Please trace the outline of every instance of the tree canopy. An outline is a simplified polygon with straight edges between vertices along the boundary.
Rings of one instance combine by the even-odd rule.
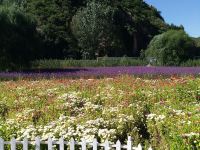
[[[114,10],[106,5],[98,2],[92,2],[87,4],[87,6],[80,10],[73,16],[71,25],[72,29],[72,32],[77,40],[78,40],[78,44],[81,49],[83,54],[88,53],[88,54],[91,58],[95,58],[95,54],[99,56],[106,56],[104,55],[113,56],[118,56],[123,54],[122,49],[123,51],[123,49],[122,45],[124,44],[120,41],[120,37],[117,34],[117,30],[116,26],[113,21],[113,14]]]
[[[148,57],[155,58],[158,65],[178,65],[182,62],[188,60],[186,59],[192,58],[194,53],[193,52],[195,45],[193,40],[182,30],[170,30],[162,34],[155,36],[150,43],[148,48],[146,51],[146,57]]]
[[[97,47],[104,44],[104,49],[115,52],[116,56],[118,55],[139,56],[141,49],[145,49],[151,39],[155,35],[167,30],[168,26],[164,21],[159,12],[154,7],[147,5],[143,0],[103,0],[99,1],[95,0],[27,0],[24,6],[27,12],[35,17],[37,21],[37,30],[40,34],[44,42],[45,46],[46,52],[49,57],[69,57],[69,55],[76,55],[73,57],[81,57],[84,51],[88,51],[87,43],[94,44],[89,47],[92,51],[91,56],[92,59],[95,52],[100,51]],[[92,22],[96,22],[96,29],[103,30],[101,38],[97,37],[101,34],[97,34],[92,41],[88,39],[91,35],[95,36],[97,30],[92,32]],[[87,26],[83,27],[84,18],[86,22]],[[108,54],[111,52],[104,52],[104,54]],[[95,14],[100,16],[95,18]],[[119,47],[123,53],[119,52]],[[92,14],[91,10],[96,11]],[[82,35],[86,34],[87,38]],[[107,31],[105,31],[106,27],[108,27]],[[100,54],[103,54],[102,49]],[[99,17],[103,15],[106,17]],[[99,8],[96,8],[98,4]],[[84,37],[85,41],[82,41]],[[81,44],[81,40],[84,44]],[[110,41],[106,43],[105,41]]]
[[[184,30],[183,26],[170,25],[165,22],[160,13],[155,7],[148,5],[144,0],[0,0],[1,34],[0,33],[1,40],[0,46],[1,56],[1,60],[11,60],[11,57],[16,58],[16,63],[18,59],[24,57],[23,61],[34,59],[54,58],[61,59],[70,58],[79,59],[87,57],[88,58],[93,59],[98,56],[131,56],[136,57],[140,56],[140,53],[146,49],[149,43],[156,35],[161,34],[169,30]],[[29,53],[26,57],[25,52]]]
[[[11,5],[7,5],[6,7],[0,6],[0,54],[1,52],[0,59],[0,68],[4,69],[9,68],[18,68],[21,66],[28,65],[28,62],[36,56],[35,46],[36,40],[36,21],[32,20],[30,16],[26,15],[23,11],[19,9],[17,5],[13,4]]]

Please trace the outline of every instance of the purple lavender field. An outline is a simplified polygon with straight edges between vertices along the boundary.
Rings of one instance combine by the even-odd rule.
[[[85,68],[74,68],[58,69],[54,69],[32,70],[20,72],[0,72],[0,78],[28,78],[52,78],[75,77],[104,77],[109,76],[107,77],[121,75],[125,74],[130,75],[161,75],[165,76],[176,75],[200,75],[200,67],[87,67]]]

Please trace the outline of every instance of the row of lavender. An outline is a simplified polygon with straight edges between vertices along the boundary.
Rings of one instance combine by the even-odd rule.
[[[34,70],[18,72],[0,72],[0,78],[16,78],[23,77],[21,78],[41,77],[76,77],[105,76],[113,76],[125,74],[132,75],[199,75],[200,73],[200,67],[97,67],[99,68],[92,67],[88,67],[86,68],[76,68],[56,69],[52,70],[48,69],[40,70]]]

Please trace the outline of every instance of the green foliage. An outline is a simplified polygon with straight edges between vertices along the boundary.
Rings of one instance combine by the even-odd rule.
[[[184,62],[182,62],[180,66],[189,67],[199,67],[200,65],[200,59],[190,59]]]
[[[142,54],[141,58],[144,58],[144,50],[155,35],[160,34],[171,29],[175,30],[184,29],[183,26],[170,25],[165,23],[159,11],[142,0],[100,0],[102,1],[94,0],[0,0],[0,25],[1,29],[0,40],[0,63],[1,61],[0,70],[6,70],[7,68],[16,69],[23,68],[26,63],[28,67],[28,61],[37,57],[37,59],[82,59],[93,59],[97,57],[107,56],[110,57],[120,57],[125,55],[131,57],[136,57]],[[174,40],[178,42],[176,43],[171,42],[168,46],[172,50],[167,53],[173,53],[173,55],[167,55],[172,58],[162,59],[166,62],[159,63],[159,65],[177,65],[182,61],[188,59],[182,55],[184,55],[182,49],[179,50],[179,54],[176,53],[178,43],[182,41],[180,39],[181,34],[170,36],[172,41]],[[199,39],[194,39],[196,43],[196,48],[190,50],[190,54],[196,55],[200,55]],[[188,37],[184,36],[186,41]],[[157,38],[161,38],[161,36],[157,36]],[[191,41],[185,45],[192,43]]]
[[[107,54],[109,56],[118,56],[122,55],[135,56],[139,56],[140,50],[142,49],[146,49],[147,45],[154,35],[161,33],[169,28],[165,23],[159,12],[153,7],[151,7],[144,2],[140,0],[128,0],[122,1],[116,0],[100,1],[92,1],[88,0],[87,6],[79,10],[73,18],[72,23],[72,30],[78,42],[80,49],[84,51],[92,51],[94,58],[94,53],[100,51],[100,56],[103,56],[103,54]],[[102,45],[102,39],[103,41],[103,48]],[[94,25],[96,30],[94,30]]]
[[[193,39],[195,43],[195,47],[196,45],[195,50],[195,54],[198,58],[200,55],[200,37],[198,38],[193,38]]]
[[[197,47],[200,47],[200,37],[198,38],[194,38],[195,42]]]
[[[0,101],[0,118],[5,119],[8,113],[9,109],[9,107],[4,103]]]
[[[36,30],[36,25],[34,21],[20,9],[14,4],[10,4],[12,5],[0,5],[0,33],[1,31],[0,38],[0,54],[1,52],[0,61],[0,69],[14,69],[19,68],[25,66],[27,66],[29,61],[34,58],[34,43],[36,39],[35,28]]]
[[[149,6],[148,4],[143,1],[139,0],[125,0],[121,2],[122,14],[124,13],[123,17],[123,21],[117,18],[116,19],[121,22],[123,22],[123,25],[128,33],[128,34],[125,39],[125,43],[129,46],[127,47],[131,53],[131,55],[138,56],[139,56],[141,48],[142,49],[146,49],[147,46],[149,42],[154,36],[167,30],[168,26],[164,21],[159,11],[155,10],[157,9],[152,6]],[[127,39],[128,35],[130,39]]]
[[[146,51],[146,57],[149,58],[155,58],[156,60],[156,64],[159,65],[178,65],[182,62],[192,57],[192,53],[194,49],[194,43],[192,39],[182,30],[171,30],[162,34],[155,36],[150,43],[147,50]]]
[[[140,143],[145,147],[151,145],[153,149],[166,150],[166,149],[175,150],[195,150],[199,149],[200,132],[199,119],[199,104],[200,78],[196,78],[187,76],[183,77],[178,77],[146,79],[126,75],[114,78],[92,79],[86,79],[72,80],[68,79],[32,80],[24,80],[5,82],[0,82],[0,103],[5,106],[9,106],[9,112],[5,119],[0,119],[0,134],[5,140],[9,140],[14,137],[21,141],[26,136],[30,141],[34,141],[36,136],[40,136],[44,142],[50,137],[56,139],[63,137],[67,142],[72,137],[79,141],[83,138],[91,142],[94,137],[98,139],[98,142],[103,142],[107,139],[114,143],[119,139],[125,145],[128,136],[132,136],[133,140],[133,145]]]
[[[69,55],[70,51],[73,46],[73,37],[70,33],[70,30],[69,23],[72,16],[73,15],[71,5],[71,1],[69,0],[55,0],[57,1],[51,0],[27,0],[25,4],[24,5],[24,9],[25,7],[27,13],[31,14],[37,21],[37,31],[40,35],[43,45],[44,52],[43,57],[52,58],[63,58],[68,55]]]
[[[121,58],[110,59],[104,58],[97,60],[57,60],[53,59],[43,60],[39,60],[32,62],[32,69],[55,69],[59,68],[74,67],[101,67],[106,66],[104,67],[115,66],[142,66],[147,65],[147,62],[145,60],[120,57]]]
[[[115,33],[115,25],[114,25],[112,20],[113,12],[112,8],[108,6],[101,3],[92,1],[92,2],[88,3],[86,7],[78,11],[74,17],[73,16],[71,27],[72,27],[72,31],[78,41],[78,44],[82,51],[82,53],[86,52],[89,53],[90,58],[95,58],[95,57],[96,52],[99,56],[112,55],[110,56],[115,55],[115,56],[120,55],[120,50],[122,50],[123,49],[120,42]]]

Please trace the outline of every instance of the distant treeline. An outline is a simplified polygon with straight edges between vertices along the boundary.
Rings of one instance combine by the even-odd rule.
[[[113,57],[129,56],[130,57],[137,57],[143,54],[149,43],[155,35],[161,34],[169,30],[184,30],[183,26],[170,25],[165,22],[160,13],[155,7],[149,5],[142,0],[0,0],[0,69],[5,69],[9,68],[14,69],[26,66],[28,66],[30,61],[37,59],[91,59],[104,56]]]

